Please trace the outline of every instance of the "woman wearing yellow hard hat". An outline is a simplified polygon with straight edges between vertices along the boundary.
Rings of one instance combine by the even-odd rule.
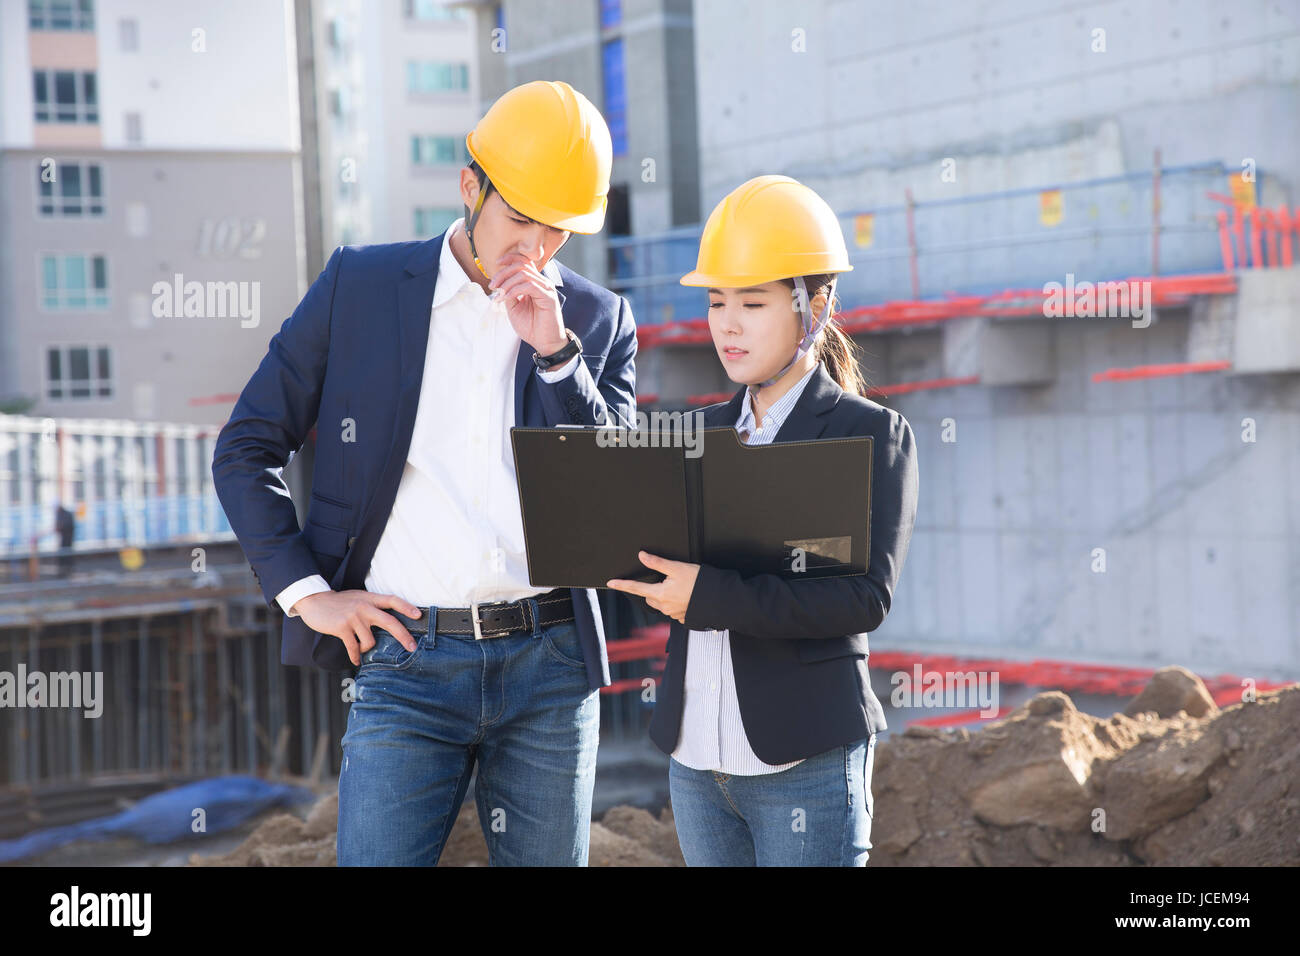
[[[609,586],[645,597],[651,606],[672,618],[667,662],[650,729],[652,740],[670,756],[670,792],[677,832],[687,865],[866,865],[872,814],[871,778],[876,735],[887,723],[869,681],[867,635],[885,620],[900,576],[915,519],[918,482],[914,435],[903,415],[867,399],[851,342],[834,323],[836,278],[852,269],[836,215],[814,191],[786,176],[768,175],[749,180],[722,200],[705,223],[696,267],[681,284],[707,288],[712,342],[729,378],[742,387],[730,401],[702,409],[704,427],[733,425],[747,445],[872,435],[870,554],[867,575],[792,580],[769,573],[743,577],[735,571],[643,554],[644,564],[666,575],[657,585],[614,579]],[[818,475],[807,475],[806,495],[818,495]]]

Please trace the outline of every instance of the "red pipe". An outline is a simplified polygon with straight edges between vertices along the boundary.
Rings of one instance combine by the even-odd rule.
[[[980,379],[978,375],[963,377],[951,377],[881,386],[872,386],[868,388],[868,392],[885,396],[904,394],[917,391],[928,390],[979,384]]]
[[[1246,246],[1243,229],[1243,215],[1241,206],[1233,206],[1233,223],[1232,228],[1235,240],[1235,248],[1237,259],[1241,264],[1241,268],[1247,268],[1247,259]]]
[[[1260,222],[1261,214],[1259,207],[1253,207],[1250,211],[1251,225],[1252,268],[1260,268],[1263,264],[1261,226]]]
[[[849,309],[837,314],[841,330],[852,335],[936,322],[962,317],[1042,316],[1045,294],[1041,288],[1006,290],[997,294],[977,296],[949,296],[945,299],[894,301]],[[1185,303],[1195,296],[1233,294],[1237,288],[1237,279],[1231,271],[1216,273],[1162,277],[1131,277],[1117,281],[1142,283],[1150,281],[1152,298],[1158,307]],[[637,328],[639,347],[645,349],[665,345],[707,344],[711,341],[706,318],[696,318]],[[1224,253],[1231,261],[1232,247],[1225,228],[1220,237]]]
[[[1102,372],[1094,373],[1092,382],[1131,380],[1195,373],[1218,371],[1231,368],[1231,360],[1218,360],[1192,363],[1177,363],[1144,365],[1127,368],[1113,368]]]
[[[1233,251],[1231,239],[1228,227],[1228,215],[1226,211],[1220,210],[1217,215],[1221,253],[1224,271],[1233,272]]]
[[[1292,266],[1291,231],[1293,226],[1300,227],[1300,209],[1297,210],[1296,220],[1290,218],[1286,205],[1282,205],[1276,213],[1281,235],[1281,263],[1284,268]]]
[[[999,658],[961,657],[955,655],[922,653],[911,651],[876,650],[870,654],[870,663],[875,671],[898,671],[909,673],[919,664],[924,672],[955,672],[980,671],[996,673],[1000,684],[1050,688],[1112,696],[1134,696],[1144,688],[1154,674],[1156,669],[1049,659],[1016,660]],[[1200,676],[1219,706],[1241,702],[1242,680],[1235,675]],[[652,639],[656,642],[666,642],[669,632],[669,623],[660,622],[631,630],[631,639]],[[1259,692],[1273,691],[1297,683],[1257,680],[1254,688]],[[629,689],[639,689],[642,685],[639,678],[621,682]]]

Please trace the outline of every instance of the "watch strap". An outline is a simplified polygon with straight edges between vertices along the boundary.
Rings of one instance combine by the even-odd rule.
[[[534,363],[540,369],[546,371],[563,364],[581,351],[581,342],[571,329],[566,329],[566,334],[570,341],[559,350],[547,356],[541,356],[534,352]]]

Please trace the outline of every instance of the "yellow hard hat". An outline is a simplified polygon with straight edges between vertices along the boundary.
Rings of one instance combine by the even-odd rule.
[[[555,228],[582,234],[594,234],[602,228],[607,204],[613,152],[610,132],[602,115],[587,98],[563,81],[533,81],[509,90],[498,99],[465,139],[469,152],[506,203],[524,215]]]
[[[816,192],[788,176],[765,175],[748,180],[721,200],[708,217],[701,236],[696,269],[680,279],[681,285],[724,288],[739,288],[787,278],[851,271],[845,240],[834,212]]]

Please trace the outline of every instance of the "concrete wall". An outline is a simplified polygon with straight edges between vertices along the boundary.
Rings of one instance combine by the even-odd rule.
[[[1029,658],[1038,656],[1155,666],[1173,663],[1245,676],[1300,677],[1300,380],[1263,360],[1290,362],[1300,298],[1281,275],[1243,276],[1242,294],[1161,310],[1149,329],[1112,319],[959,320],[905,333],[864,337],[864,372],[875,385],[977,373],[991,384],[908,393],[886,401],[907,416],[918,438],[921,485],[917,527],[893,608],[872,647]],[[1233,5],[1181,0],[1080,5],[1059,0],[979,4],[756,0],[695,4],[702,219],[722,195],[753,175],[785,172],[816,188],[838,212],[899,204],[907,187],[918,200],[940,200],[1150,170],[1157,147],[1165,166],[1214,162],[1234,171],[1253,160],[1268,205],[1300,199],[1300,6],[1259,0]],[[993,263],[980,245],[1007,226],[971,206],[921,236],[922,244],[974,239],[949,276],[929,274],[929,294],[978,281],[1023,288],[1086,273],[1077,247],[1026,241]],[[1099,370],[1187,360],[1238,359],[1242,369],[1144,380],[1092,382]],[[907,299],[905,256],[871,266],[896,273],[860,287]],[[1102,261],[1128,275],[1146,275],[1151,265],[1146,241]],[[1111,209],[1081,210],[1084,232],[1124,219]],[[1121,239],[1098,231],[1091,246],[1115,254]],[[1213,244],[1213,216],[1191,216]],[[1105,549],[1105,572],[1095,570],[1094,549]],[[952,159],[955,179],[943,179],[944,159]]]
[[[1148,329],[1133,329],[1125,320],[1063,319],[1050,323],[1056,380],[1044,386],[974,386],[910,393],[888,401],[907,417],[917,437],[921,483],[916,531],[890,617],[873,638],[873,647],[1023,658],[1038,656],[1154,667],[1177,662],[1205,673],[1296,678],[1300,670],[1300,486],[1292,478],[1300,467],[1300,383],[1295,376],[1239,376],[1212,373],[1120,382],[1092,382],[1091,374],[1111,367],[1186,361],[1190,327],[1189,310],[1165,309]],[[865,340],[876,355],[862,364],[873,383],[912,380],[939,375],[940,332]],[[1105,572],[1094,570],[1094,548],[1105,551]],[[1242,441],[1247,419],[1254,422],[1255,441]]]
[[[695,30],[702,186],[701,218],[732,187],[755,175],[779,171],[806,181],[839,210],[899,201],[905,184],[922,200],[1086,178],[1115,171],[1149,168],[1156,146],[1168,165],[1220,160],[1237,169],[1245,157],[1282,178],[1294,200],[1300,197],[1300,125],[1294,122],[1300,73],[1300,7],[1261,0],[1232,5],[1166,0],[1140,4],[1101,2],[1082,7],[1064,0],[1026,0],[990,5],[929,2],[905,4],[819,0],[793,5],[775,0],[696,3]],[[947,156],[956,160],[956,182],[943,182],[939,165]],[[1105,52],[1093,52],[1094,30],[1105,30]]]

